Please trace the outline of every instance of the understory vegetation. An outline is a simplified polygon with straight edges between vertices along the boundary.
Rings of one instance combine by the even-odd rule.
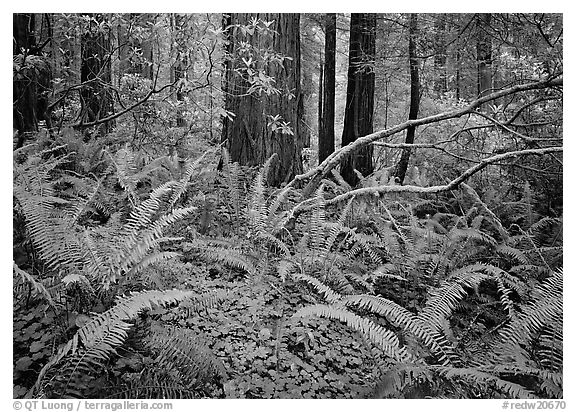
[[[352,199],[341,207],[327,207],[324,200],[343,190],[337,179],[325,181],[309,201],[309,211],[293,217],[300,190],[269,188],[266,181],[268,163],[262,169],[241,167],[229,161],[225,149],[221,171],[217,170],[220,150],[211,149],[181,165],[166,156],[146,162],[125,145],[113,153],[94,144],[73,147],[77,137],[71,132],[55,141],[41,139],[14,152],[15,239],[14,300],[15,397],[25,396],[106,398],[275,397],[562,397],[562,218],[540,217],[534,210],[532,190],[527,184],[517,201],[479,194],[467,184],[449,194],[392,199]]]
[[[563,399],[563,31],[561,14],[235,13],[15,14],[13,18],[13,398],[81,399],[268,398],[370,398]]]

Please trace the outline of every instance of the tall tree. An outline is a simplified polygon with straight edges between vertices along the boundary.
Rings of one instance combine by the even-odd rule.
[[[492,86],[492,43],[490,34],[488,32],[491,22],[491,13],[486,13],[484,14],[478,14],[476,18],[476,50],[477,70],[478,82],[477,80],[478,90],[478,96],[481,97],[491,92]]]
[[[446,67],[447,53],[446,30],[446,22],[447,14],[438,14],[435,19],[434,26],[435,29],[434,34],[434,67],[436,76],[434,82],[434,87],[437,97],[442,96],[447,90],[447,77],[446,73],[447,69]]]
[[[35,24],[36,16],[32,14],[13,14],[13,51],[14,55],[13,76],[13,126],[18,132],[17,148],[21,147],[28,135],[38,130],[38,124],[39,120],[45,120],[47,128],[51,128],[50,116],[48,112],[48,96],[51,91],[51,70],[49,62],[41,55],[42,48],[46,45],[49,39],[39,46],[35,35]]]
[[[185,95],[183,92],[183,83],[179,82],[186,79],[189,64],[188,59],[189,54],[186,49],[185,27],[187,23],[185,16],[181,14],[171,14],[171,34],[173,37],[172,47],[174,47],[173,53],[174,63],[172,73],[173,81],[176,81],[176,92],[175,96],[177,109],[176,124],[177,127],[186,127],[186,121],[183,115],[183,111],[182,107]]]
[[[30,13],[13,13],[13,55],[21,54],[23,50],[31,50],[36,44],[34,33],[35,29],[35,15]]]
[[[319,121],[318,154],[320,163],[330,155],[334,151],[335,145],[334,120],[335,122],[335,88],[336,66],[336,14],[326,14],[325,19],[325,38],[324,63],[320,82],[322,83],[322,96],[319,95],[319,108],[321,111],[319,114]]]
[[[81,43],[81,81],[83,85],[81,92],[81,118],[83,123],[92,123],[105,118],[113,113],[113,100],[110,88],[111,82],[111,47],[110,26],[105,16],[101,14],[87,15],[86,24],[83,28]],[[101,131],[106,132],[111,130],[114,122],[105,122]]]
[[[409,16],[409,45],[408,49],[409,55],[410,79],[410,99],[409,120],[417,119],[419,109],[420,93],[419,62],[417,57],[416,40],[418,33],[418,15],[414,13]],[[395,175],[401,185],[404,181],[411,153],[411,148],[405,148],[402,152],[401,157],[396,167]],[[415,133],[416,126],[409,126],[407,129],[405,143],[410,144],[414,143]]]
[[[302,171],[301,151],[303,146],[302,141],[302,122],[303,109],[301,97],[300,72],[300,57],[299,14],[278,13],[247,14],[243,13],[233,13],[224,17],[224,25],[228,35],[226,73],[224,81],[225,103],[225,110],[233,115],[223,117],[222,141],[226,142],[232,161],[251,166],[262,164],[275,153],[278,160],[272,165],[267,181],[273,185],[278,185]]]
[[[376,18],[375,14],[359,13],[351,14],[350,31],[349,59],[347,93],[342,143],[343,147],[353,142],[359,137],[372,133],[373,129],[373,120],[375,75],[374,71]],[[370,175],[373,171],[373,163],[372,158],[373,150],[370,145],[353,154],[342,163],[341,175],[350,185],[354,186],[360,181],[354,169],[358,171],[364,176]]]

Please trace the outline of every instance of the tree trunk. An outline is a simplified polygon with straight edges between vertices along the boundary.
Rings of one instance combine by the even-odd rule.
[[[110,29],[109,25],[101,25],[105,20],[105,16],[101,14],[89,15],[95,19],[88,22],[83,32],[81,46],[81,83],[88,82],[81,90],[81,118],[83,123],[89,123],[105,118],[113,113],[113,98],[110,90],[111,78],[111,54]],[[103,133],[111,132],[114,122],[105,122],[100,129]]]
[[[173,79],[176,83],[176,127],[186,127],[186,121],[183,116],[183,108],[182,108],[184,100],[183,85],[177,82],[186,78],[188,67],[188,55],[184,52],[186,45],[182,33],[185,33],[184,26],[186,22],[181,14],[174,14],[171,21],[174,50],[173,50],[175,61],[173,68]]]
[[[13,54],[17,55],[22,53],[22,49],[29,50],[36,45],[34,33],[35,25],[35,18],[34,14],[14,13],[13,16]]]
[[[153,41],[152,37],[142,40],[141,45],[143,58],[142,65],[142,69],[141,73],[144,78],[152,80],[154,79],[154,68]],[[151,23],[156,24],[156,20],[153,14],[144,14],[142,17],[146,23]]]
[[[318,154],[320,163],[335,151],[335,134],[334,130],[335,112],[335,87],[336,65],[336,14],[327,14],[325,18],[325,54],[323,84],[323,98],[322,98],[319,128],[319,133]]]
[[[459,101],[461,97],[461,52],[459,46],[456,52],[456,65],[455,84],[456,82],[455,89],[455,96],[457,101]]]
[[[491,22],[491,14],[487,13],[477,15],[476,23],[477,45],[476,43],[477,57],[477,71],[478,79],[477,83],[478,87],[478,97],[481,97],[491,92],[492,86],[492,78],[491,74],[492,68],[492,45],[491,38],[487,30],[489,29]]]
[[[19,75],[15,73],[13,81],[13,125],[14,129],[18,130],[18,140],[15,148],[22,147],[27,134],[38,130],[38,123],[36,111],[36,99],[35,86],[34,82],[27,80],[27,76],[23,73]],[[13,18],[13,54],[26,56],[31,48],[35,45],[34,26],[34,14],[26,14],[14,13]]]
[[[376,18],[375,14],[354,13],[351,15],[348,77],[347,92],[342,147],[354,142],[358,138],[373,132],[373,118],[375,75],[374,71]],[[345,160],[342,165],[341,173],[343,177],[350,185],[354,186],[360,181],[354,170],[355,169],[364,176],[370,175],[373,171],[372,155],[373,151],[372,146],[363,148]]]
[[[419,64],[416,51],[416,38],[418,30],[417,14],[410,14],[409,31],[409,54],[410,76],[410,101],[409,120],[417,119],[419,107],[420,93],[419,68]],[[411,148],[405,148],[402,153],[401,158],[396,168],[395,175],[399,184],[403,184],[408,166],[411,153]],[[405,143],[410,144],[414,143],[415,133],[415,127],[411,126],[407,128]]]
[[[322,139],[321,135],[323,128],[322,121],[323,123],[323,115],[324,83],[324,63],[320,60],[319,68],[318,95],[318,111],[317,115],[318,119],[318,144],[319,158],[320,156],[320,150],[322,143]]]
[[[38,131],[38,120],[45,120],[47,129],[51,127],[50,116],[48,112],[48,102],[51,89],[51,70],[49,60],[40,55],[41,49],[36,43],[35,28],[35,16],[31,14],[13,14],[13,42],[14,61],[13,70],[13,128],[18,131],[18,137],[16,148],[22,147],[26,138],[31,134]]]
[[[226,74],[224,81],[225,109],[235,115],[231,118],[224,116],[223,121],[222,141],[226,142],[232,161],[249,166],[261,165],[274,154],[278,155],[277,161],[271,168],[268,178],[268,183],[276,186],[291,179],[302,171],[301,151],[303,147],[302,117],[303,113],[300,79],[300,53],[299,14],[264,13],[260,14],[234,13],[224,17],[224,23],[228,36]],[[266,75],[274,79],[273,87],[280,93],[268,92],[264,89],[255,90],[254,85],[259,81],[266,82]],[[265,54],[269,56],[271,51],[289,59],[262,61]],[[278,120],[289,124],[293,135],[289,134],[286,128],[280,129],[276,127]],[[258,27],[251,31],[245,29],[250,26],[253,19],[260,19]],[[271,31],[266,29],[263,22],[272,22]],[[250,44],[249,48],[242,46],[241,41]]]
[[[434,65],[436,76],[434,83],[434,89],[437,97],[441,97],[447,90],[446,61],[447,56],[446,35],[446,14],[438,14],[434,24],[435,28],[434,55]]]

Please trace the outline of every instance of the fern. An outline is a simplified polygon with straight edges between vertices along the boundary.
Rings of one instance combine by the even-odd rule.
[[[155,360],[162,369],[169,370],[177,370],[181,375],[185,387],[196,386],[201,383],[217,378],[221,378],[226,379],[227,375],[226,369],[220,360],[206,347],[201,343],[197,336],[193,335],[190,331],[180,328],[167,327],[154,323],[149,336],[144,342],[146,346],[158,354]]]
[[[386,329],[370,320],[357,315],[342,307],[323,305],[313,305],[301,309],[296,312],[293,317],[317,316],[341,321],[354,330],[359,332],[372,342],[388,356],[394,360],[400,362],[411,360],[411,356],[404,348],[400,346],[397,336],[392,332]]]
[[[242,207],[240,191],[240,180],[242,173],[240,168],[237,163],[232,163],[228,152],[226,148],[222,146],[222,157],[221,161],[223,166],[222,170],[226,184],[226,194],[229,201],[227,205],[232,205],[234,216],[236,220],[239,220]]]
[[[331,289],[331,288],[312,276],[307,275],[303,273],[292,273],[292,277],[293,277],[297,280],[302,280],[306,282],[316,289],[319,293],[323,294],[327,302],[332,303],[339,301],[341,299],[341,295]]]
[[[501,343],[495,350],[499,359],[517,358],[520,353],[527,362],[530,357],[526,351],[536,339],[541,347],[538,353],[539,362],[543,367],[552,371],[558,371],[562,369],[562,338],[561,334],[563,322],[563,278],[562,271],[556,271],[543,283],[536,288],[532,302],[508,325],[501,331]]]
[[[419,315],[423,321],[425,321],[435,330],[440,330],[442,320],[450,316],[456,306],[468,293],[465,288],[473,289],[477,289],[481,282],[488,280],[495,280],[501,293],[501,299],[504,305],[511,314],[512,310],[512,305],[508,297],[509,292],[504,284],[506,280],[503,275],[505,272],[491,265],[483,264],[473,264],[454,271],[442,286],[429,292],[429,297],[425,306]]]
[[[217,149],[213,149],[206,152],[194,161],[188,161],[184,170],[183,176],[176,183],[173,191],[169,201],[169,207],[173,208],[176,203],[181,197],[186,190],[187,187],[195,172],[198,172],[199,166],[201,165],[205,158],[214,156]]]
[[[71,358],[73,362],[71,369],[72,373],[67,382],[71,385],[73,376],[90,369],[90,365],[98,364],[108,359],[116,353],[116,349],[123,344],[127,337],[128,331],[132,325],[128,322],[137,317],[139,313],[146,309],[151,309],[155,306],[164,306],[177,303],[189,298],[194,298],[198,293],[191,291],[172,290],[168,291],[150,291],[132,294],[131,296],[119,297],[115,306],[108,310],[96,316],[79,329],[72,338],[64,345],[57,352],[46,364],[40,372],[33,390],[38,391],[42,385],[44,377],[50,369],[67,357]]]
[[[474,368],[453,368],[437,367],[436,369],[441,376],[450,379],[461,378],[467,380],[483,389],[488,385],[493,385],[496,389],[512,398],[530,399],[535,397],[533,393],[525,388],[521,385],[502,379],[496,376],[479,370]]]
[[[452,347],[439,333],[429,328],[428,324],[399,305],[392,301],[380,297],[365,295],[346,296],[341,300],[344,305],[353,305],[368,310],[373,313],[383,316],[391,323],[420,339],[437,357],[442,364],[459,364],[459,360],[456,356]]]
[[[38,295],[44,298],[52,307],[56,306],[51,294],[41,281],[36,280],[32,275],[21,269],[19,267],[14,261],[13,266],[14,275],[18,275],[20,279],[15,279],[15,287],[20,282],[30,285],[31,289]],[[16,293],[14,297],[16,298]]]
[[[206,239],[197,238],[193,242],[189,242],[183,245],[183,250],[196,253],[204,259],[208,261],[217,262],[235,268],[240,269],[246,272],[250,275],[254,275],[257,271],[254,260],[247,253],[237,248],[238,244],[235,245],[230,242],[213,240],[214,239]]]

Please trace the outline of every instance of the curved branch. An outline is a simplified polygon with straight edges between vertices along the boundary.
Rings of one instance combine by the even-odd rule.
[[[152,95],[157,94],[170,87],[174,86],[176,82],[174,82],[164,86],[159,89],[154,89],[150,90],[146,96],[142,99],[121,111],[109,116],[92,122],[86,123],[79,122],[74,124],[70,125],[70,127],[77,128],[83,128],[95,126],[104,123],[108,122],[117,118],[131,111],[137,107],[141,105],[150,99]]]
[[[452,110],[423,118],[413,120],[409,120],[391,128],[379,131],[359,138],[350,144],[333,153],[315,168],[303,174],[297,176],[287,185],[291,186],[300,181],[311,179],[304,191],[304,196],[307,197],[318,187],[322,179],[336,166],[341,163],[344,159],[368,144],[400,132],[410,127],[420,126],[460,117],[466,114],[472,113],[484,103],[506,96],[520,92],[563,85],[563,77],[560,73],[559,75],[540,81],[522,84],[498,91],[482,97],[474,101],[464,108]]]
[[[326,206],[340,203],[356,196],[357,197],[368,195],[379,195],[391,193],[406,193],[433,194],[453,190],[472,176],[489,165],[511,158],[528,155],[541,155],[564,151],[562,147],[548,147],[539,149],[529,149],[509,152],[492,156],[481,160],[479,163],[469,168],[456,178],[445,185],[441,185],[425,187],[410,185],[388,185],[368,187],[352,190],[328,200],[325,203]],[[302,213],[312,209],[315,206],[305,201],[296,206],[290,213],[292,219]]]

